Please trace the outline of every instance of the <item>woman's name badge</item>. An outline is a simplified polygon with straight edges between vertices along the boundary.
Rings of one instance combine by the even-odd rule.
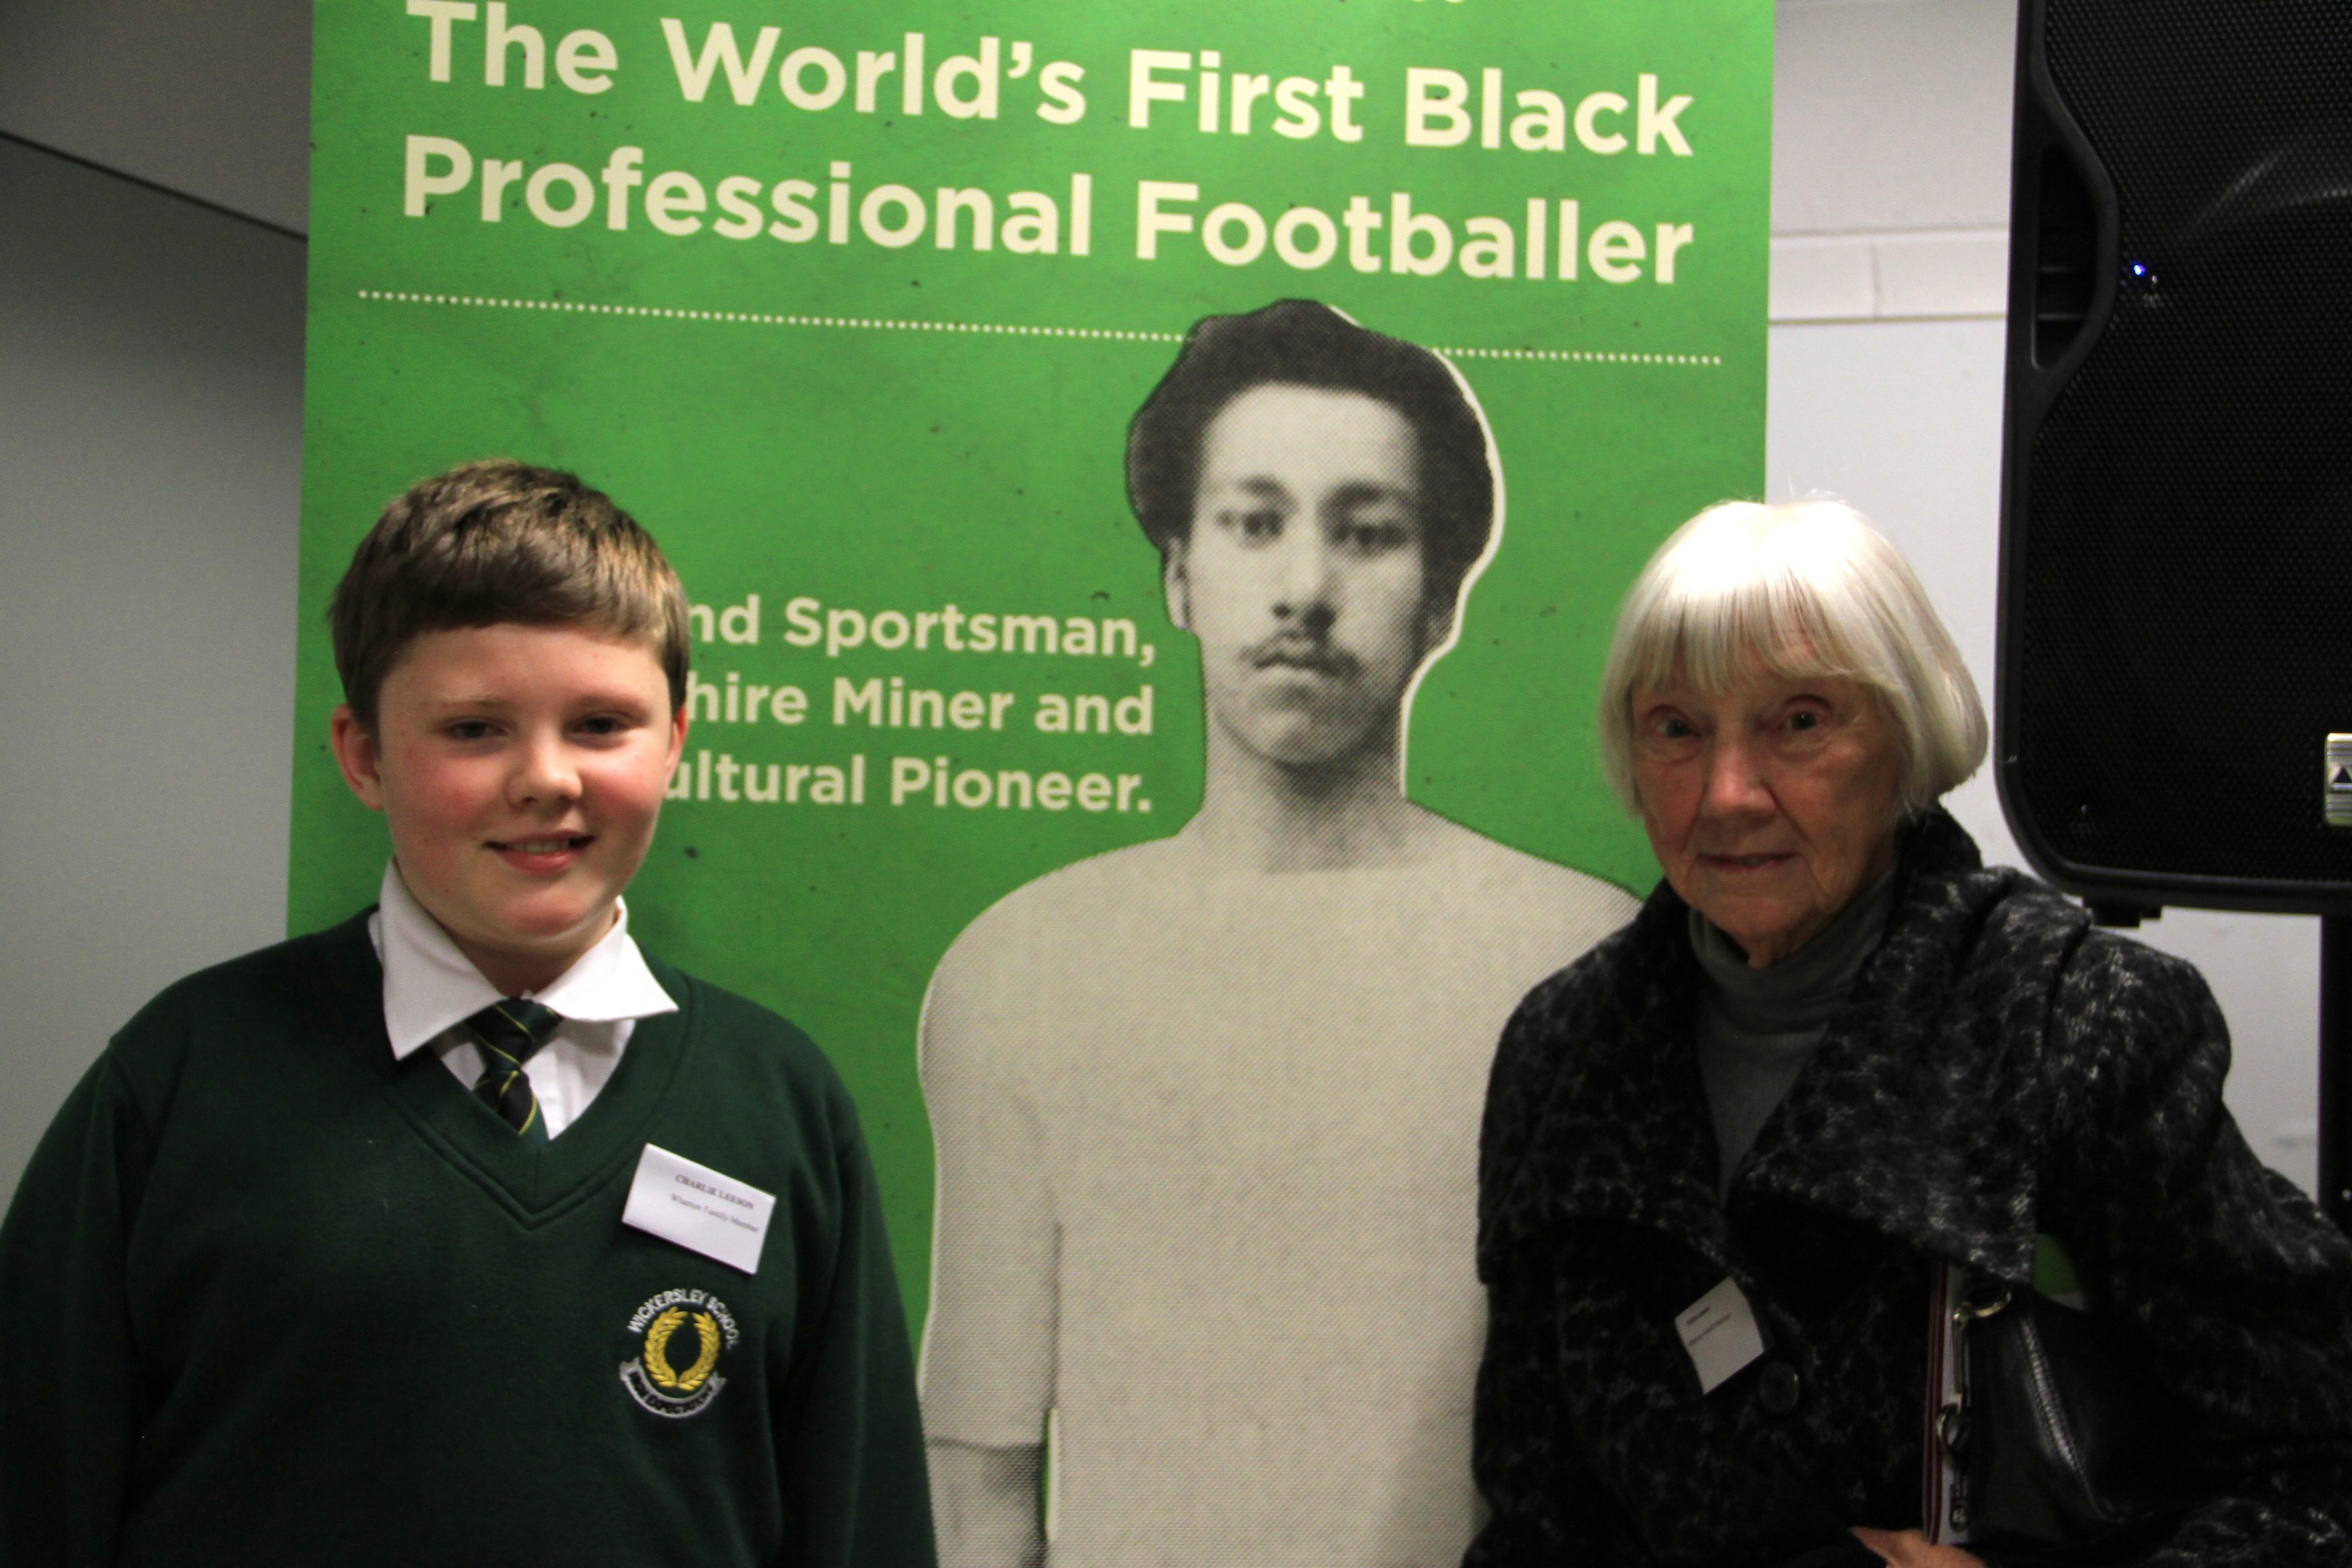
[[[1732,1278],[1728,1277],[1675,1317],[1676,1330],[1699,1377],[1703,1394],[1710,1392],[1762,1354],[1766,1346],[1751,1307]]]
[[[752,1275],[756,1273],[775,1198],[717,1171],[648,1143],[638,1163],[623,1218],[626,1224]]]

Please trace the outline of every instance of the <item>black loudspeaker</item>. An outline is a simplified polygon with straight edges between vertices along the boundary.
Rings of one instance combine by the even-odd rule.
[[[2172,904],[2352,914],[2352,6],[2342,0],[2021,0],[2016,112],[1996,743],[1997,783],[2017,838],[2039,870],[2113,919]],[[2347,822],[2329,822],[2331,794]]]
[[[2337,1223],[2352,1226],[2352,4],[2343,0],[2021,0],[2013,184],[1995,772],[2012,831],[2038,869],[2118,924],[2172,903],[2322,914],[2318,1198]]]

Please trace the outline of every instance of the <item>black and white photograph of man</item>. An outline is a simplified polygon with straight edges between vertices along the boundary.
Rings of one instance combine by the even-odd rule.
[[[1485,1311],[1473,1257],[1479,1112],[1497,1035],[1520,996],[1632,916],[1634,900],[1602,880],[1509,848],[1411,802],[1402,773],[1412,689],[1459,632],[1470,587],[1500,538],[1500,469],[1469,388],[1439,356],[1307,301],[1199,322],[1129,428],[1129,502],[1160,553],[1169,616],[1199,642],[1206,742],[1201,808],[1175,835],[1069,865],[1012,892],[966,928],[932,976],[919,1047],[940,1173],[932,1302],[924,1351],[926,1422],[944,1562],[953,1568],[1236,1563],[1256,1568],[1452,1568],[1475,1531],[1469,1418]]]

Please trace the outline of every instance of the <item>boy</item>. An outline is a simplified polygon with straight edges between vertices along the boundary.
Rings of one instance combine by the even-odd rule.
[[[919,1428],[902,1315],[867,1158],[849,1100],[813,1044],[777,1016],[640,955],[619,896],[643,858],[686,732],[687,614],[679,584],[651,540],[607,499],[565,473],[485,461],[421,482],[388,507],[337,588],[331,619],[347,702],[333,715],[332,745],[354,794],[386,816],[394,850],[376,910],[173,985],[118,1035],[62,1110],[24,1176],[0,1240],[0,1561],[12,1564],[845,1564],[929,1568],[932,1553]]]

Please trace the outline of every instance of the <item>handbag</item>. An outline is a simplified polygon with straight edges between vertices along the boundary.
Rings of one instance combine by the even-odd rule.
[[[1928,1540],[2027,1560],[2089,1563],[2126,1551],[2186,1508],[2186,1468],[2179,1456],[2183,1423],[2166,1394],[2111,1322],[2036,1289],[2021,1289],[1939,1264],[1930,1298],[1936,1321],[1930,1341],[1925,1532]],[[2072,1273],[2053,1238],[2037,1237],[2037,1279]]]

